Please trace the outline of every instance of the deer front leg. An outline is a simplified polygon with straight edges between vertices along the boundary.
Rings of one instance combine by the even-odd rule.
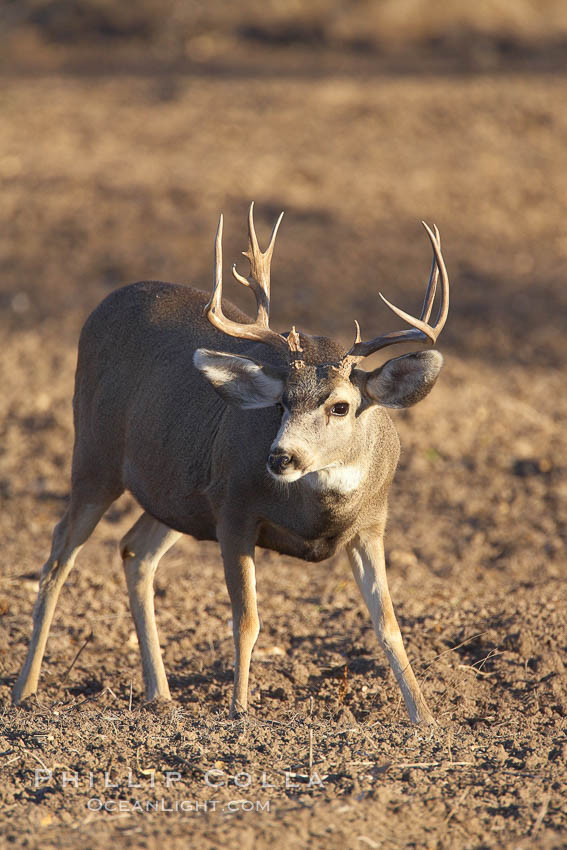
[[[249,670],[252,652],[259,633],[259,620],[257,610],[254,555],[254,542],[251,536],[243,535],[242,529],[235,531],[221,523],[217,531],[223,558],[225,578],[232,608],[233,630],[235,653],[234,687],[230,713],[230,717],[236,717],[247,711]]]
[[[144,512],[120,543],[120,550],[123,562],[131,610],[135,625],[141,656],[146,701],[150,702],[159,699],[170,700],[171,696],[163,663],[155,617],[153,582],[155,573],[161,558],[175,543],[182,535],[178,532],[171,529]]]
[[[385,653],[402,693],[411,721],[417,724],[434,724],[435,720],[428,708],[412,669],[405,650],[389,592],[386,574],[383,541],[381,535],[376,531],[366,531],[356,535],[346,547],[354,576],[369,611],[377,637]]]

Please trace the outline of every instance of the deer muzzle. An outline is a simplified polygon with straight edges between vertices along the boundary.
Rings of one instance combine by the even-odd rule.
[[[274,475],[279,476],[283,475],[287,471],[295,468],[295,460],[293,455],[281,450],[275,450],[270,453],[267,462],[268,470]]]

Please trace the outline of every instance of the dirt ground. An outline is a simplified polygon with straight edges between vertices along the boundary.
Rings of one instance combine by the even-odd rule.
[[[124,66],[111,71],[55,50],[19,66],[4,64],[0,94],[0,505],[0,847],[142,847],[415,848],[567,848],[567,686],[566,681],[567,403],[565,373],[567,294],[567,78],[551,68],[435,68],[435,57],[421,71],[341,49],[265,46],[248,62],[207,54],[205,63],[178,68]],[[228,721],[233,653],[229,604],[217,546],[184,539],[166,557],[156,579],[156,609],[173,704],[155,710],[144,705],[139,657],[116,544],[139,514],[134,500],[126,495],[110,509],[82,553],[63,591],[50,638],[38,698],[12,709],[9,692],[26,650],[40,569],[66,501],[72,442],[71,400],[78,333],[87,314],[109,291],[132,280],[154,278],[210,287],[216,217],[224,210],[226,264],[245,247],[245,215],[252,198],[263,237],[280,209],[286,210],[273,263],[273,324],[350,339],[355,317],[367,337],[399,325],[378,300],[378,289],[410,311],[417,311],[431,260],[419,219],[438,223],[452,282],[451,316],[439,344],[447,362],[433,394],[412,410],[393,413],[404,450],[391,494],[387,549],[391,590],[408,653],[440,727],[425,731],[411,726],[343,554],[316,566],[258,550],[257,577],[262,628],[251,666],[251,713],[245,721]],[[249,308],[250,302],[229,283],[230,298]]]

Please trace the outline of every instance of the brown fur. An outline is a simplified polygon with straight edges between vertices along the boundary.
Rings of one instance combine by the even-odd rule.
[[[36,690],[40,665],[57,595],[78,551],[110,503],[128,489],[146,512],[121,543],[131,605],[141,647],[147,698],[170,697],[153,616],[152,579],[160,557],[182,533],[220,542],[234,615],[236,665],[233,713],[246,709],[249,657],[259,628],[255,601],[253,551],[256,544],[309,561],[321,561],[346,543],[355,574],[371,612],[378,637],[387,652],[414,721],[432,720],[404,652],[385,582],[381,541],[386,521],[388,489],[398,461],[399,440],[386,410],[365,392],[366,372],[337,368],[346,353],[328,338],[300,336],[303,353],[301,368],[290,368],[281,349],[259,342],[243,341],[216,330],[205,317],[206,295],[189,287],[142,281],[110,294],[87,320],[80,338],[74,401],[75,437],[70,508],[55,532],[52,553],[45,566],[34,616],[34,630],[28,658],[13,692],[16,701]],[[203,348],[251,359],[284,385],[281,401],[293,423],[318,414],[331,394],[346,393],[354,407],[351,440],[342,447],[341,461],[363,471],[363,483],[347,493],[332,482],[319,489],[306,486],[305,478],[282,485],[267,472],[266,461],[283,421],[281,406],[245,409],[227,404],[193,364],[194,351]],[[224,315],[241,323],[248,320],[234,306],[224,303]],[[396,393],[396,360],[387,383],[389,393]],[[421,365],[414,381],[420,384]],[[235,376],[242,361],[235,361]]]

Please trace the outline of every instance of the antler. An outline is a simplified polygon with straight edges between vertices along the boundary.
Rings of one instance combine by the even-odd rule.
[[[250,206],[248,220],[249,247],[243,254],[249,260],[251,273],[248,279],[237,273],[235,263],[232,268],[233,275],[237,281],[253,290],[257,305],[257,313],[255,321],[245,324],[228,319],[222,311],[222,248],[223,216],[220,217],[215,243],[215,279],[211,297],[205,309],[205,314],[211,323],[219,330],[231,336],[263,342],[269,342],[288,347],[287,339],[269,328],[270,286],[270,265],[278,229],[283,216],[283,211],[274,226],[268,247],[264,254],[260,250],[255,230],[253,216],[254,202]]]
[[[420,318],[417,319],[391,303],[379,292],[382,299],[392,311],[409,324],[413,328],[380,335],[369,341],[360,341],[359,327],[356,322],[357,331],[355,341],[346,356],[350,361],[357,362],[372,353],[392,344],[411,341],[429,342],[435,343],[445,324],[449,308],[449,279],[441,251],[440,235],[438,229],[434,225],[434,234],[425,222],[422,222],[429,238],[433,249],[433,261]],[[436,321],[433,325],[429,324],[430,317],[435,297],[439,273],[441,274],[441,300]]]

